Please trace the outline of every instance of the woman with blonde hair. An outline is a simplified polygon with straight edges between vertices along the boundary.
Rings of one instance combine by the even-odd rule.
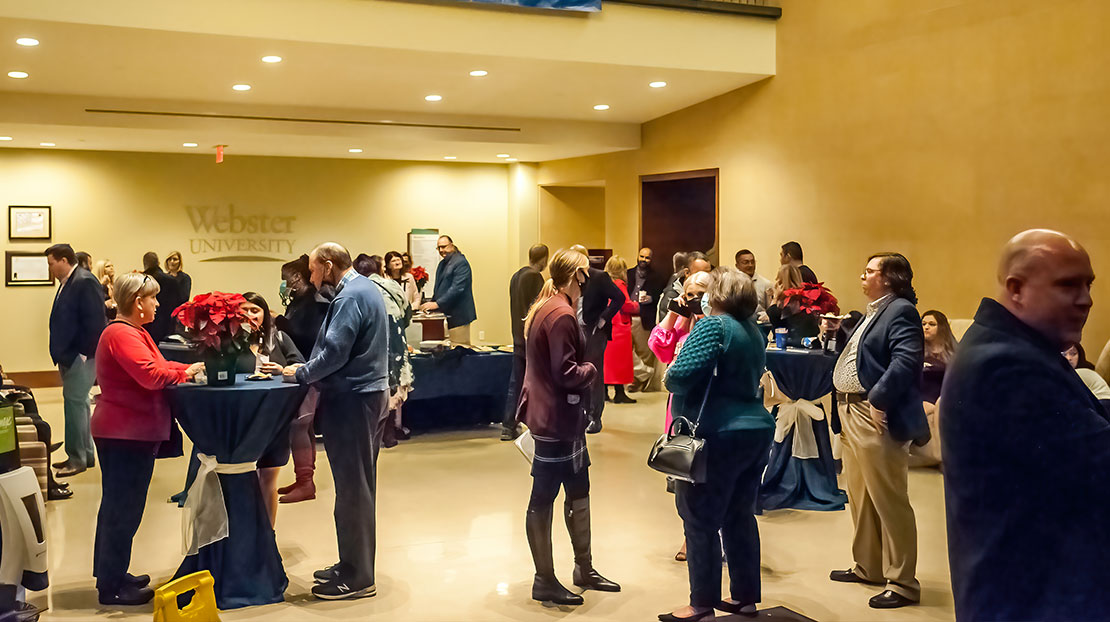
[[[94,273],[101,285],[105,301],[106,312],[109,320],[116,318],[116,304],[113,299],[114,289],[113,283],[115,276],[115,272],[114,265],[110,259],[105,259],[96,262],[94,266]]]
[[[590,387],[597,374],[596,368],[585,360],[585,338],[579,326],[575,309],[589,275],[588,258],[574,250],[558,250],[550,263],[550,276],[525,318],[527,364],[516,419],[527,425],[535,443],[535,455],[531,472],[533,484],[526,517],[526,531],[536,570],[532,590],[532,599],[564,605],[583,604],[583,598],[561,586],[555,575],[552,548],[553,505],[561,487],[565,490],[564,514],[574,552],[574,584],[582,588],[618,592],[621,586],[602,577],[592,566],[588,467],[590,463],[586,445],[587,416],[585,410]]]
[[[633,367],[633,350],[631,326],[632,317],[639,313],[639,303],[630,299],[626,281],[628,271],[626,261],[618,255],[612,255],[605,265],[605,271],[622,293],[624,300],[622,307],[612,321],[612,333],[605,350],[603,372],[605,385],[612,385],[614,389],[613,403],[622,404],[632,404],[637,402],[628,397],[625,391],[625,385],[634,382]]]
[[[182,256],[179,251],[172,251],[166,258],[164,262],[166,272],[177,283],[181,302],[189,302],[191,295],[191,277],[182,270],[183,266]]]
[[[803,283],[803,276],[798,267],[788,264],[783,264],[776,275],[773,298],[774,304],[767,309],[767,315],[773,329],[771,335],[779,328],[788,328],[788,343],[796,346],[801,345],[801,340],[806,337],[817,337],[820,333],[819,320],[816,315],[801,311],[800,305],[796,300],[786,303],[785,292],[802,287]]]

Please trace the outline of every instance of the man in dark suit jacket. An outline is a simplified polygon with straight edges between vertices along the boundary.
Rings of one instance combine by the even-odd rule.
[[[632,318],[633,360],[635,381],[629,390],[634,391],[659,389],[661,381],[657,361],[647,344],[650,333],[656,324],[657,308],[661,299],[665,282],[664,276],[653,269],[653,252],[651,248],[645,247],[639,251],[637,265],[627,271],[626,281],[630,298],[640,304],[640,314]]]
[[[948,367],[940,400],[949,559],[957,620],[1110,620],[1110,500],[1110,426],[1098,402],[1059,353],[1079,341],[1092,304],[1090,288],[1094,275],[1087,252],[1071,238],[1057,232],[1036,230],[1019,234],[1006,245],[998,273],[1000,289],[996,300],[984,299]]]
[[[872,608],[894,608],[917,603],[920,599],[920,585],[916,578],[917,538],[915,519],[908,495],[908,440],[924,445],[930,434],[920,392],[924,355],[924,338],[912,283],[913,272],[907,259],[898,253],[872,255],[861,277],[863,291],[870,301],[866,316],[853,333],[833,369],[842,430],[844,477],[854,524],[853,555],[855,563],[853,569],[832,571],[831,580],[887,586],[885,590],[868,601]]]
[[[158,304],[154,321],[144,326],[156,345],[173,333],[176,321],[172,316],[173,311],[185,301],[180,291],[178,283],[173,277],[163,271],[160,266],[158,255],[153,252],[148,252],[143,255],[144,274],[148,275],[158,283],[160,289],[156,297]]]
[[[95,355],[100,335],[107,323],[101,284],[89,271],[77,266],[76,254],[69,244],[55,244],[45,251],[51,274],[61,282],[49,317],[51,358],[59,368],[62,380],[65,423],[65,448],[68,460],[53,465],[59,469],[58,477],[74,476],[95,464],[95,454],[90,429],[90,416],[89,393],[96,379]]]
[[[471,267],[464,255],[458,250],[450,236],[444,235],[437,240],[437,248],[442,259],[436,269],[436,278],[432,300],[422,305],[420,310],[427,311],[439,310],[447,316],[448,337],[452,343],[467,345],[471,344],[470,326],[477,318],[472,286],[472,274]]]
[[[511,277],[509,286],[511,325],[513,340],[513,364],[502,427],[501,440],[508,441],[515,440],[519,434],[516,419],[517,406],[525,374],[526,362],[526,343],[524,327],[525,317],[542,290],[545,280],[542,273],[548,262],[549,250],[546,245],[538,244],[529,248],[529,265],[522,267]]]
[[[588,433],[599,433],[602,428],[601,419],[603,411],[606,392],[604,382],[604,353],[612,332],[612,320],[620,310],[624,303],[624,294],[607,273],[592,266],[589,269],[589,278],[583,287],[579,305],[579,318],[586,337],[586,360],[594,365],[598,373],[591,386],[586,412],[590,422],[587,428]],[[579,244],[571,248],[587,255],[586,249]]]

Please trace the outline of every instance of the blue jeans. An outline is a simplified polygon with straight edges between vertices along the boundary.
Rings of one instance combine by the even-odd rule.
[[[70,465],[77,467],[92,467],[95,461],[95,452],[90,430],[90,420],[91,412],[89,398],[89,393],[95,381],[95,359],[79,356],[70,367],[60,366],[63,390],[65,427],[64,444]]]

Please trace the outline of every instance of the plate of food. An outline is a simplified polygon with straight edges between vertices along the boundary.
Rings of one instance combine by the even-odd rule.
[[[255,372],[247,376],[245,380],[252,381],[263,381],[272,379],[271,375],[259,372]]]

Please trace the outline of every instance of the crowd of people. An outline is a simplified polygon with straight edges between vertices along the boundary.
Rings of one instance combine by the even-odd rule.
[[[830,580],[880,586],[869,606],[888,610],[920,602],[916,524],[907,486],[910,464],[943,465],[953,588],[958,619],[1086,619],[1110,616],[1102,584],[1110,575],[1110,562],[1095,553],[1110,537],[1088,493],[1106,489],[1110,386],[1091,370],[1079,343],[1091,306],[1091,260],[1077,241],[1057,232],[1033,230],[1015,236],[1002,251],[996,297],[983,299],[973,324],[959,343],[944,312],[918,313],[910,261],[897,252],[869,256],[859,277],[867,308],[845,315],[817,313],[799,301],[798,290],[826,292],[795,241],[782,245],[774,282],[759,275],[752,251],[737,251],[734,266],[714,267],[704,252],[675,253],[669,278],[654,270],[652,249],[641,249],[632,268],[618,255],[595,267],[581,245],[556,252],[537,244],[508,283],[515,357],[501,439],[514,440],[526,426],[536,445],[525,529],[535,565],[532,598],[572,606],[584,600],[557,580],[552,557],[553,506],[561,487],[574,556],[573,584],[585,589],[616,592],[621,586],[597,573],[592,559],[588,435],[601,432],[605,402],[633,403],[628,394],[664,386],[670,393],[664,426],[669,430],[672,416],[700,417],[697,435],[706,442],[705,482],[671,482],[686,541],[676,559],[687,561],[690,582],[689,604],[658,616],[663,621],[708,619],[718,610],[751,616],[760,600],[760,542],[753,510],[776,427],[760,389],[768,343],[779,331],[791,345],[826,349],[837,357],[833,373],[845,486],[853,523],[852,567],[830,572]],[[328,600],[374,595],[376,464],[379,448],[405,433],[398,412],[413,382],[404,331],[415,310],[445,313],[452,343],[469,343],[469,326],[476,318],[469,264],[449,236],[442,236],[434,294],[424,301],[404,253],[352,257],[344,247],[330,242],[281,267],[284,314],[273,317],[263,296],[245,293],[242,310],[253,332],[249,365],[312,388],[288,434],[279,434],[272,461],[258,464],[265,497],[313,498],[314,413],[336,482],[335,520],[340,560],[315,573],[314,595]],[[67,458],[56,475],[71,476],[101,461],[103,495],[98,519],[94,573],[103,604],[133,604],[150,600],[149,577],[128,574],[131,541],[138,527],[155,458],[172,425],[161,388],[196,377],[202,366],[165,361],[156,344],[174,329],[158,320],[191,287],[179,255],[169,257],[162,271],[153,252],[144,257],[144,271],[113,276],[112,262],[98,262],[95,277],[69,245],[54,245],[45,254],[60,284],[51,318],[51,355],[63,375]],[[297,482],[278,491],[274,475],[292,453]],[[96,380],[102,392],[89,425],[88,392]],[[722,551],[730,578],[728,598],[721,598]]]

